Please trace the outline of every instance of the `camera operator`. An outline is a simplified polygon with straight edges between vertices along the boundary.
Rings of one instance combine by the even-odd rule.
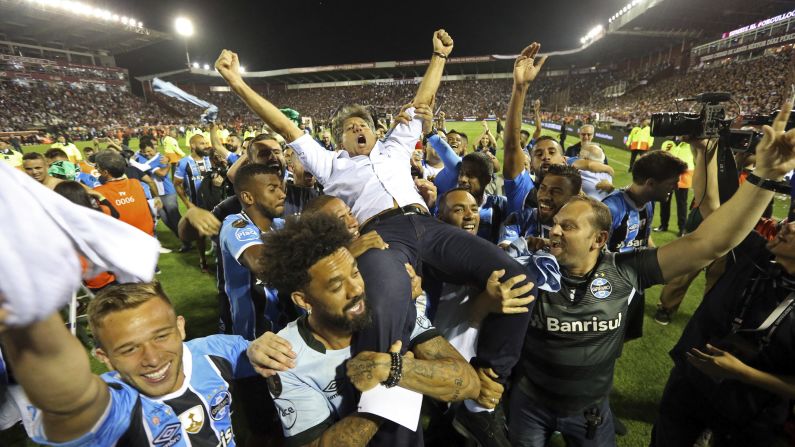
[[[691,446],[706,428],[711,430],[716,446],[770,446],[788,414],[788,401],[795,398],[795,285],[795,222],[785,222],[771,241],[767,242],[754,231],[728,255],[727,271],[707,294],[685,329],[679,341],[670,352],[674,365],[660,403],[660,412],[652,436],[651,446]],[[737,223],[716,218],[718,214],[725,215],[728,208],[742,205],[747,213],[746,221],[760,215],[773,194],[774,184],[795,165],[795,130],[784,132],[792,105],[787,102],[771,126],[763,126],[764,135],[757,147],[756,167],[731,200],[716,210],[703,224],[719,221]]]

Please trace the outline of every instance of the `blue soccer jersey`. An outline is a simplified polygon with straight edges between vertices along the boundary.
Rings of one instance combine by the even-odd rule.
[[[498,243],[511,242],[519,238],[538,237],[548,239],[551,227],[541,223],[538,217],[538,212],[537,208],[525,208],[520,211],[509,215],[505,220],[504,224],[501,229]]]
[[[609,207],[612,218],[611,233],[607,246],[608,250],[614,252],[627,252],[646,247],[651,233],[652,221],[654,214],[654,204],[651,200],[639,208],[623,189],[613,192],[602,201]]]
[[[164,176],[159,176],[153,170],[171,166],[167,163],[169,162],[163,163],[161,161],[162,155],[158,153],[150,159],[147,159],[141,152],[135,154],[135,161],[141,165],[146,167],[143,171],[151,176],[158,188],[157,195],[166,195],[175,194],[176,190],[171,180],[168,175]]]
[[[184,181],[184,188],[191,202],[198,203],[198,192],[203,179],[203,175],[212,168],[210,157],[205,156],[198,162],[190,156],[186,156],[179,160],[174,171],[174,178],[179,179]]]
[[[256,375],[245,353],[249,342],[238,336],[214,335],[189,341],[183,344],[183,368],[185,379],[181,389],[167,395],[155,398],[145,396],[122,380],[117,372],[106,373],[100,377],[109,385],[110,399],[107,410],[92,430],[76,440],[60,444],[47,441],[42,424],[40,411],[36,413],[33,440],[39,444],[75,447],[137,446],[176,447],[198,446],[217,447],[231,447],[236,445],[231,420],[231,408],[232,400],[230,386],[231,380]]]
[[[321,342],[314,338],[308,325],[306,317],[302,317],[288,324],[278,335],[290,342],[293,350],[297,356],[295,360],[296,367],[268,379],[268,387],[280,416],[287,446],[298,446],[310,443],[321,436],[323,432],[339,420],[356,411],[356,392],[345,373],[344,362],[352,357],[350,347],[337,350],[327,350]],[[440,335],[429,320],[419,311],[410,337],[411,345],[420,344]]]
[[[258,281],[251,271],[242,264],[241,259],[245,250],[253,246],[262,244],[260,229],[242,213],[228,215],[224,220],[219,237],[225,282],[224,289],[230,301],[232,321],[232,333],[253,340],[259,334],[267,330],[277,332],[286,322],[282,321],[277,291],[263,286]],[[280,229],[285,222],[281,219],[274,219],[271,229]],[[270,323],[270,327],[258,327],[257,322],[262,326],[265,322],[260,316]],[[257,312],[257,307],[265,310]]]

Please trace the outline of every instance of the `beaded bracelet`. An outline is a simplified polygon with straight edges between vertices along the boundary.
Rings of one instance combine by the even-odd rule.
[[[387,388],[391,388],[395,386],[399,383],[402,378],[402,356],[398,353],[390,353],[391,357],[391,364],[389,377],[383,382],[380,383]]]

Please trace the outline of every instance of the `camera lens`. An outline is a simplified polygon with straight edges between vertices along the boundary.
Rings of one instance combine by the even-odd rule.
[[[662,112],[652,114],[650,122],[650,127],[651,135],[655,137],[678,136],[698,136],[701,130],[702,124],[701,115],[697,113],[671,112]]]

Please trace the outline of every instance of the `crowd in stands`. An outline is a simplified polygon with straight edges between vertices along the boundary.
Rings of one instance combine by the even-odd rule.
[[[775,109],[781,97],[788,95],[788,66],[791,62],[792,50],[788,48],[748,61],[723,62],[692,68],[686,73],[676,73],[667,62],[626,73],[606,71],[568,76],[540,76],[533,94],[547,106],[564,98],[567,108],[557,104],[553,110],[543,108],[542,119],[557,121],[565,115],[572,121],[589,121],[597,112],[603,121],[610,120],[622,123],[636,123],[651,113],[676,109],[672,99],[709,91],[730,91],[744,113],[768,113]],[[77,129],[94,129],[100,133],[110,128],[185,123],[187,117],[196,115],[198,108],[163,96],[158,97],[172,107],[170,111],[154,102],[145,103],[122,87],[87,85],[80,89],[63,84],[36,82],[22,84],[3,81],[0,85],[0,130],[7,131],[38,128]],[[267,92],[279,107],[290,107],[318,122],[325,122],[334,114],[341,102],[363,103],[382,113],[397,109],[416,85],[412,82],[326,88],[287,89],[282,86],[269,88],[254,86],[260,92]],[[448,81],[439,88],[436,107],[444,110],[449,119],[482,118],[504,114],[507,107],[505,92],[510,91],[511,79]],[[221,120],[240,124],[255,121],[256,117],[236,96],[227,92],[212,92],[199,97],[219,106]],[[605,97],[602,91],[620,81],[627,81],[627,93],[618,97]],[[755,94],[759,84],[750,73],[766,81],[767,95]],[[90,75],[99,77],[120,75],[95,69]],[[43,66],[37,69],[60,74],[64,69]],[[680,110],[698,109],[696,104],[679,104]],[[524,111],[525,118],[530,119],[533,112],[528,104]],[[738,111],[734,104],[727,107],[731,115]]]
[[[63,131],[73,131],[77,129],[94,129],[98,131],[122,127],[134,127],[174,122],[178,120],[155,104],[147,104],[142,99],[130,94],[126,87],[107,85],[100,87],[87,84],[80,88],[63,84],[33,81],[28,84],[9,82],[0,82],[0,131],[6,131],[51,128]]]
[[[117,130],[129,127],[128,134],[82,150],[61,135],[44,153],[19,151],[0,138],[0,202],[14,237],[0,237],[11,262],[0,262],[0,430],[20,421],[33,441],[50,445],[237,445],[234,430],[245,425],[248,446],[325,445],[409,447],[419,445],[542,446],[558,431],[569,445],[614,446],[626,429],[610,407],[613,376],[625,342],[643,336],[646,288],[665,284],[655,322],[670,324],[690,283],[705,267],[714,279],[670,354],[673,365],[655,417],[650,445],[657,447],[704,445],[767,447],[783,441],[795,398],[795,218],[776,222],[762,217],[776,190],[795,167],[795,130],[785,131],[793,101],[785,102],[781,73],[789,54],[696,72],[631,92],[640,110],[661,106],[666,97],[731,87],[745,108],[783,107],[742,172],[743,183],[721,204],[717,158],[706,142],[672,137],[657,151],[645,115],[629,135],[631,184],[619,189],[603,149],[593,143],[594,125],[579,126],[577,145],[521,129],[526,108],[564,88],[579,102],[594,102],[600,88],[618,79],[608,72],[563,79],[538,76],[546,60],[534,42],[517,58],[511,79],[479,82],[441,82],[453,39],[442,29],[433,34],[433,54],[422,83],[324,89],[256,91],[247,87],[235,53],[224,49],[214,66],[233,92],[205,96],[224,110],[220,121],[187,126],[181,135],[176,126],[150,127],[171,120],[159,108],[142,103],[124,91],[2,84],[1,119],[12,128],[38,125]],[[210,273],[206,257],[215,256],[219,331],[185,342],[185,323],[157,280],[158,231],[171,231],[180,241],[179,253],[198,249],[202,273]],[[451,114],[505,116],[497,128],[503,159],[495,157],[498,143],[487,122],[473,152],[436,112],[434,100]],[[59,314],[79,286],[88,298],[89,347],[70,336]],[[388,108],[396,113],[388,131],[377,129],[370,111],[353,101]],[[668,232],[671,194],[677,197],[677,233],[668,244],[652,240],[652,231]],[[294,111],[330,122],[331,132],[311,133]],[[111,371],[97,378],[86,360],[86,346]],[[762,84],[748,85],[741,73],[757,69]],[[728,171],[720,179],[736,187],[741,173]],[[657,203],[664,205],[660,227],[652,228]],[[171,107],[195,115],[196,109],[170,100]],[[669,68],[661,66],[633,77],[650,77]],[[696,199],[688,212],[685,201],[691,188]],[[773,97],[752,98],[760,86]],[[130,134],[140,136],[137,147],[128,147]]]

